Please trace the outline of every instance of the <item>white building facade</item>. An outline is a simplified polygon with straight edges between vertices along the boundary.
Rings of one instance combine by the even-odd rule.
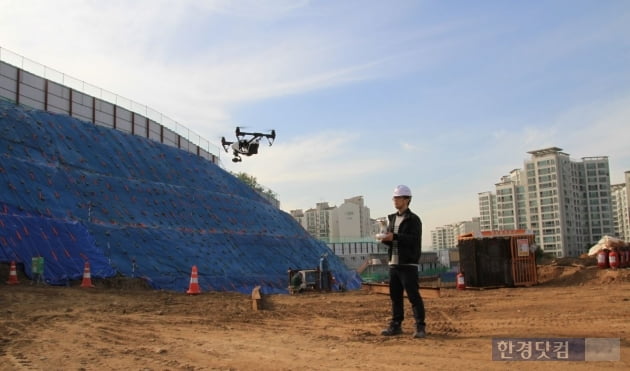
[[[500,183],[495,184],[496,194],[496,224],[498,228],[504,230],[527,229],[527,212],[525,206],[525,188],[521,183],[521,169],[514,169],[509,175],[502,178]]]
[[[532,230],[536,236],[536,242],[545,252],[553,254],[558,257],[569,256],[578,256],[586,251],[604,235],[613,235],[614,231],[608,158],[604,156],[596,157],[585,157],[578,161],[573,160],[560,148],[553,147],[529,152],[531,159],[525,161],[524,171],[517,168],[496,184],[496,229],[501,230],[524,229]],[[490,197],[486,193],[480,193],[480,204]]]
[[[432,251],[437,251],[457,248],[458,240],[458,236],[471,233],[476,233],[480,231],[480,218],[474,218],[470,221],[463,221],[435,228],[435,229],[431,231]]]
[[[370,217],[370,212],[369,208],[365,206],[363,196],[356,196],[356,197],[345,199],[343,204],[336,208],[334,220],[334,224],[336,224],[335,233],[331,234],[331,242],[357,241],[365,239],[373,236],[372,231],[372,223]]]
[[[316,204],[315,208],[308,209],[304,213],[302,225],[305,226],[306,231],[314,237],[325,242],[329,242],[331,238],[332,233],[334,233],[332,221],[335,219],[333,214],[336,207],[329,206],[327,202],[321,202]],[[293,210],[291,214],[298,214],[300,210]]]
[[[289,211],[293,218],[297,221],[314,237],[322,241],[329,243],[368,241],[374,241],[374,222],[370,217],[370,212],[369,208],[365,206],[363,196],[357,196],[345,200],[339,207],[335,206],[331,206],[326,202],[317,203],[316,207],[303,211],[300,209]]]
[[[497,217],[497,209],[496,196],[493,192],[487,191],[478,193],[479,206],[480,216],[480,230],[498,230]]]
[[[613,221],[615,232],[615,236],[627,242],[630,242],[630,211],[628,203],[628,199],[630,198],[630,171],[625,171],[625,183],[616,184],[611,187],[613,214]]]

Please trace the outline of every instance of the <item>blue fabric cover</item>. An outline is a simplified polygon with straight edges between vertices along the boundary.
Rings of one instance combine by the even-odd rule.
[[[329,268],[338,282],[351,290],[360,288],[360,278],[356,272],[347,268],[324,243],[313,238],[288,214],[274,207],[247,185],[213,163],[186,152],[148,139],[101,127],[67,116],[29,109],[0,100],[0,262],[23,262],[26,275],[31,275],[30,258],[41,255],[45,258],[44,279],[51,284],[63,284],[82,277],[84,262],[89,261],[92,278],[104,278],[118,275],[143,277],[156,289],[184,291],[188,288],[192,266],[197,265],[201,291],[232,291],[250,293],[254,286],[261,285],[263,293],[286,293],[288,284],[287,269],[292,268],[316,268],[323,253],[328,253]]]

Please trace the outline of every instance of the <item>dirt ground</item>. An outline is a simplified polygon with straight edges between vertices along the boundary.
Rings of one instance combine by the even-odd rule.
[[[5,285],[5,270],[0,285],[0,369],[5,370],[420,370],[459,369],[463,370],[554,369],[590,370],[597,369],[630,369],[630,270],[602,270],[593,265],[564,260],[538,267],[540,284],[531,287],[472,290],[441,289],[439,297],[425,297],[428,333],[427,339],[412,339],[413,320],[403,323],[404,334],[393,338],[379,335],[389,316],[389,300],[388,295],[369,293],[365,290],[340,293],[306,293],[295,295],[270,295],[263,298],[264,311],[253,311],[251,296],[233,293],[204,293],[195,296],[147,289],[140,283],[123,279],[94,282],[96,288],[36,286],[22,276],[18,285]],[[583,337],[621,338],[621,360],[613,362],[514,362],[492,361],[492,337]],[[407,316],[411,318],[409,307],[406,302]]]

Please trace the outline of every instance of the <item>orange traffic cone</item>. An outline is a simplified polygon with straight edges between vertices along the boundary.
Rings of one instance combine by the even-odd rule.
[[[190,295],[196,295],[201,293],[198,281],[198,273],[196,265],[195,264],[192,268],[191,276],[190,280],[189,289],[187,290],[187,294]]]
[[[9,280],[5,282],[8,284],[17,284],[19,283],[17,275],[16,266],[15,261],[12,261],[10,267]]]
[[[91,279],[90,267],[89,262],[85,262],[84,268],[83,279],[81,284],[80,287],[89,288],[93,288],[96,287],[92,284]]]

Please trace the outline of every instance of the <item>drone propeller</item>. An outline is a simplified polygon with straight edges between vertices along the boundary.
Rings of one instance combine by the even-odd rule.
[[[276,133],[274,129],[272,129],[271,132],[272,133],[266,136],[266,137],[268,141],[270,147],[272,145],[275,139],[276,135]]]
[[[225,151],[228,152],[229,146],[235,142],[232,142],[226,141],[225,137],[222,137],[221,142],[222,145]]]

